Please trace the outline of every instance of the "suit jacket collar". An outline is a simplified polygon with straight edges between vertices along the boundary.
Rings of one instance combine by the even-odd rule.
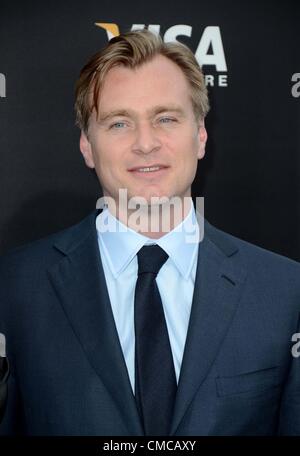
[[[98,247],[95,219],[99,211],[95,211],[79,224],[61,233],[54,246],[63,254],[62,259],[49,269],[49,275],[70,323],[84,350],[89,361],[101,379],[128,427],[129,435],[142,435],[142,429],[130,383],[112,312]],[[228,236],[205,222],[205,236],[199,247],[197,268],[191,313],[178,387],[171,430],[171,435],[180,431],[180,424],[197,391],[206,377],[216,357],[236,311],[246,274],[239,258],[237,246]]]

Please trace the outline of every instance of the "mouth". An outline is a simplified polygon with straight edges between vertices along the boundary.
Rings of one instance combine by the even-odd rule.
[[[164,174],[169,167],[165,165],[159,164],[155,164],[150,166],[144,167],[136,167],[129,169],[130,172],[135,175],[143,178],[160,176],[160,175]]]

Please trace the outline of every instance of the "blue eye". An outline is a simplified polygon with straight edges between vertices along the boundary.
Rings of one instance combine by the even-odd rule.
[[[158,120],[160,121],[158,122],[163,123],[168,123],[175,122],[176,120],[172,118],[166,117],[164,117]]]
[[[110,128],[115,129],[120,129],[124,127],[125,125],[125,123],[123,122],[117,122],[115,123],[110,126]]]

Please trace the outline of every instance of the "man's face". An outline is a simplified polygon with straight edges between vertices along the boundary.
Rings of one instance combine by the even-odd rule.
[[[105,196],[113,197],[117,203],[119,188],[127,189],[128,198],[139,195],[150,203],[150,197],[169,197],[178,196],[182,198],[191,195],[191,185],[195,177],[198,160],[204,156],[207,136],[203,121],[196,121],[190,95],[190,88],[180,68],[166,57],[159,55],[149,62],[135,69],[130,69],[123,66],[114,67],[107,74],[100,94],[98,118],[94,109],[90,118],[88,134],[81,133],[80,148],[88,167],[95,168]],[[145,172],[139,168],[159,166],[159,170]]]

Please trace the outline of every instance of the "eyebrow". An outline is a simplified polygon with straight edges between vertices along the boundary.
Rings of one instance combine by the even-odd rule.
[[[98,122],[103,122],[111,119],[115,117],[133,117],[135,113],[131,110],[119,109],[111,111],[107,112],[99,113],[98,118]],[[174,112],[182,116],[184,115],[184,111],[183,110],[179,105],[175,105],[171,104],[172,105],[165,105],[157,106],[148,111],[150,116],[159,114],[163,112]]]
[[[164,105],[158,106],[154,108],[151,110],[154,115],[159,114],[163,112],[175,112],[179,114],[179,115],[183,115],[184,113],[183,109],[178,105],[175,105],[172,104],[168,105]]]
[[[98,121],[102,122],[118,116],[123,117],[128,117],[132,114],[129,113],[131,112],[127,110],[112,110],[114,111],[99,113],[98,117]]]

